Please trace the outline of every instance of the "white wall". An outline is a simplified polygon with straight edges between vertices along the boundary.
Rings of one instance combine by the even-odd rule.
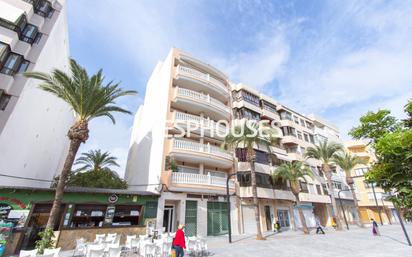
[[[153,192],[157,192],[159,186],[161,173],[164,169],[163,164],[163,154],[166,131],[166,125],[169,97],[170,80],[172,75],[173,59],[173,52],[171,51],[165,61],[157,65],[152,74],[147,84],[144,104],[139,109],[136,115],[132,133],[126,169],[125,177],[131,189],[140,190],[145,190]]]
[[[14,109],[9,117],[3,130],[0,135],[0,173],[24,177],[51,180],[57,172],[61,170],[68,147],[67,132],[74,119],[73,113],[65,103],[54,96],[37,88],[38,81],[30,79],[26,83]],[[54,68],[68,70],[69,49],[66,8],[64,6],[32,70],[47,72]],[[50,183],[0,177],[0,186],[5,185],[39,187],[48,187]]]

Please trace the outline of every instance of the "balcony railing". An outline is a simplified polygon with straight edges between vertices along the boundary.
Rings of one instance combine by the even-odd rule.
[[[178,149],[202,153],[207,153],[219,156],[228,159],[232,159],[232,155],[228,152],[218,147],[210,145],[211,144],[203,144],[196,142],[187,140],[179,139],[173,139],[173,147],[174,149]]]
[[[201,102],[206,103],[214,107],[224,111],[230,113],[230,108],[220,101],[214,98],[209,95],[203,94],[199,92],[183,88],[178,87],[177,90],[177,96],[181,96],[193,99]]]
[[[177,111],[175,113],[175,119],[179,121],[195,123],[201,126],[205,129],[212,129],[217,130],[223,133],[226,131],[226,127],[221,124],[209,119],[210,118],[203,118],[199,116],[198,116]]]
[[[209,175],[188,173],[184,172],[173,172],[172,175],[172,183],[175,184],[190,184],[199,185],[214,186],[225,187],[226,185],[226,178]],[[230,179],[229,184],[229,188],[234,188],[234,181]],[[192,171],[192,168],[188,168],[191,169]]]
[[[194,69],[187,67],[178,65],[178,72],[182,74],[190,76],[198,79],[202,81],[206,82],[211,85],[218,89],[227,93],[228,93],[228,90],[224,83],[211,76],[210,75]]]

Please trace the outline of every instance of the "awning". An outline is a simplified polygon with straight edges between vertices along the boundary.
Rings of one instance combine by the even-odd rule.
[[[8,21],[14,24],[16,24],[19,19],[24,13],[24,11],[5,2],[1,1],[0,4],[0,18]]]
[[[293,161],[292,160],[288,155],[286,155],[278,153],[274,153],[278,159],[283,160],[289,162]]]

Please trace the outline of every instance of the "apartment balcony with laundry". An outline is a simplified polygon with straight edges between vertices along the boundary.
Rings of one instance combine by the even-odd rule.
[[[193,67],[189,67],[181,65],[176,66],[175,78],[174,83],[179,86],[192,89],[198,91],[206,92],[215,98],[219,99],[221,101],[229,99],[229,89],[225,82],[221,80],[216,78],[212,75],[199,70]]]
[[[193,163],[202,163],[215,167],[219,167],[224,169],[231,168],[233,164],[233,158],[232,154],[228,151],[223,150],[219,145],[213,145],[209,142],[205,143],[201,143],[200,141],[191,140],[184,138],[174,138],[168,140],[168,149],[169,155],[177,161]]]
[[[231,115],[231,111],[230,107],[223,102],[215,98],[208,94],[202,93],[191,89],[180,87],[174,87],[174,93],[172,99],[172,106],[178,109],[188,110],[193,113],[203,113],[216,121],[221,120],[229,120]]]

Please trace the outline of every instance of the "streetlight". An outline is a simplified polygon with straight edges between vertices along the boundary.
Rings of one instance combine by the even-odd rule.
[[[231,211],[230,205],[230,201],[229,186],[229,182],[231,177],[236,175],[238,173],[233,173],[229,175],[228,176],[226,182],[226,190],[227,206],[228,224],[228,235],[229,243],[232,243],[231,224],[230,209]]]
[[[345,211],[343,208],[342,200],[340,196],[340,193],[343,191],[350,191],[350,189],[342,189],[338,191],[338,197],[340,204],[341,209],[343,213],[344,219],[347,229],[348,231],[349,229],[349,228],[346,216]]]
[[[395,208],[395,211],[397,215],[402,229],[407,240],[409,246],[412,246],[412,245],[407,232],[404,225],[403,220],[401,216],[397,205],[392,201]],[[389,196],[393,196],[392,195],[389,191]]]
[[[375,191],[374,182],[370,183],[371,185],[374,197],[375,203],[378,213],[380,220],[381,225],[383,225],[382,217],[381,215],[381,211],[380,211],[377,199]]]

